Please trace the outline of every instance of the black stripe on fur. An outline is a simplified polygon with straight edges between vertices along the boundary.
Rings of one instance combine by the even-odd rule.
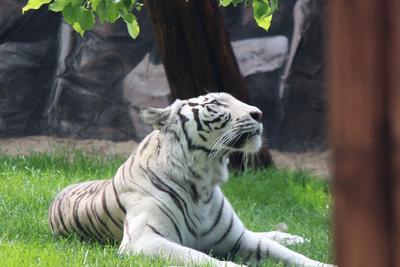
[[[225,199],[223,196],[221,203],[221,204],[216,217],[214,222],[209,230],[205,231],[201,236],[203,237],[211,233],[219,222],[221,218],[223,211],[225,200]]]
[[[229,234],[233,226],[234,221],[234,217],[233,214],[232,214],[230,222],[227,229],[225,231],[223,235],[216,241],[215,242],[214,244],[216,245],[222,242]]]

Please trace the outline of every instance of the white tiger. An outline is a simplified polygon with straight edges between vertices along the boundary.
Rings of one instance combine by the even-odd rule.
[[[59,235],[75,232],[85,238],[97,238],[100,242],[111,241],[120,242],[119,252],[125,254],[135,254],[139,253],[169,257],[188,264],[197,264],[210,263],[216,266],[239,266],[232,262],[219,260],[209,256],[210,252],[214,255],[224,257],[240,256],[245,264],[258,264],[267,258],[283,262],[289,266],[333,266],[312,260],[281,245],[301,243],[305,240],[301,237],[279,232],[256,233],[245,228],[221,190],[220,185],[228,180],[228,157],[231,152],[255,153],[261,148],[262,114],[258,108],[243,103],[226,93],[209,93],[209,94],[186,100],[177,100],[171,105],[163,109],[142,108],[141,115],[144,122],[153,126],[155,130],[142,141],[136,150],[119,169],[112,179],[86,182],[68,187],[58,194],[49,209],[49,224],[53,233]]]

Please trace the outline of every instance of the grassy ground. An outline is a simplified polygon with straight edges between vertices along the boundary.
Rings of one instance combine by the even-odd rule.
[[[62,155],[50,155],[46,154],[18,157],[0,156],[0,266],[165,266],[167,263],[161,259],[151,259],[140,256],[122,257],[117,254],[117,247],[84,242],[73,237],[56,239],[52,237],[47,225],[47,212],[48,206],[56,192],[67,185],[80,181],[111,177],[124,159],[120,158],[101,158],[74,153]],[[223,190],[248,228],[257,231],[274,230],[277,224],[283,222],[288,225],[288,232],[306,237],[312,241],[307,244],[292,246],[293,249],[312,258],[327,262],[331,261],[330,246],[331,241],[329,220],[330,208],[330,196],[328,186],[325,181],[315,179],[304,173],[284,171],[272,169],[253,173],[247,173],[243,175],[233,175]],[[281,266],[267,261],[264,266]]]

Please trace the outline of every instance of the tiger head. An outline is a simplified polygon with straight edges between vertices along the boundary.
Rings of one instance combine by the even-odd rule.
[[[202,150],[209,153],[228,152],[238,151],[246,153],[253,153],[258,151],[262,145],[262,113],[258,108],[243,103],[227,93],[210,93],[208,94],[186,100],[177,100],[171,105],[163,109],[149,108],[142,108],[141,115],[144,122],[166,133],[168,132],[172,133],[180,140],[186,140],[189,150]]]

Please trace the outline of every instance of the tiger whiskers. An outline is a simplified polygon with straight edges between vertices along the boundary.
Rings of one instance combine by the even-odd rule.
[[[240,139],[243,134],[247,133],[246,129],[240,129],[239,127],[235,127],[230,130],[229,131],[222,134],[221,135],[216,141],[212,147],[214,150],[212,154],[211,152],[210,158],[213,159],[219,154],[220,154],[223,149],[225,144],[233,143],[237,140]]]
[[[235,142],[237,140],[246,132],[236,126],[229,131],[222,134],[217,140],[213,147],[214,148],[214,152],[211,154],[210,158],[213,159],[219,154],[220,154],[223,149],[224,149],[224,145]]]
[[[230,140],[236,135],[237,129],[233,128],[229,130],[225,132],[224,132],[216,139],[211,147],[211,149],[212,153],[209,154],[209,158],[213,160],[219,154],[220,154],[224,147],[222,146],[225,144]]]

